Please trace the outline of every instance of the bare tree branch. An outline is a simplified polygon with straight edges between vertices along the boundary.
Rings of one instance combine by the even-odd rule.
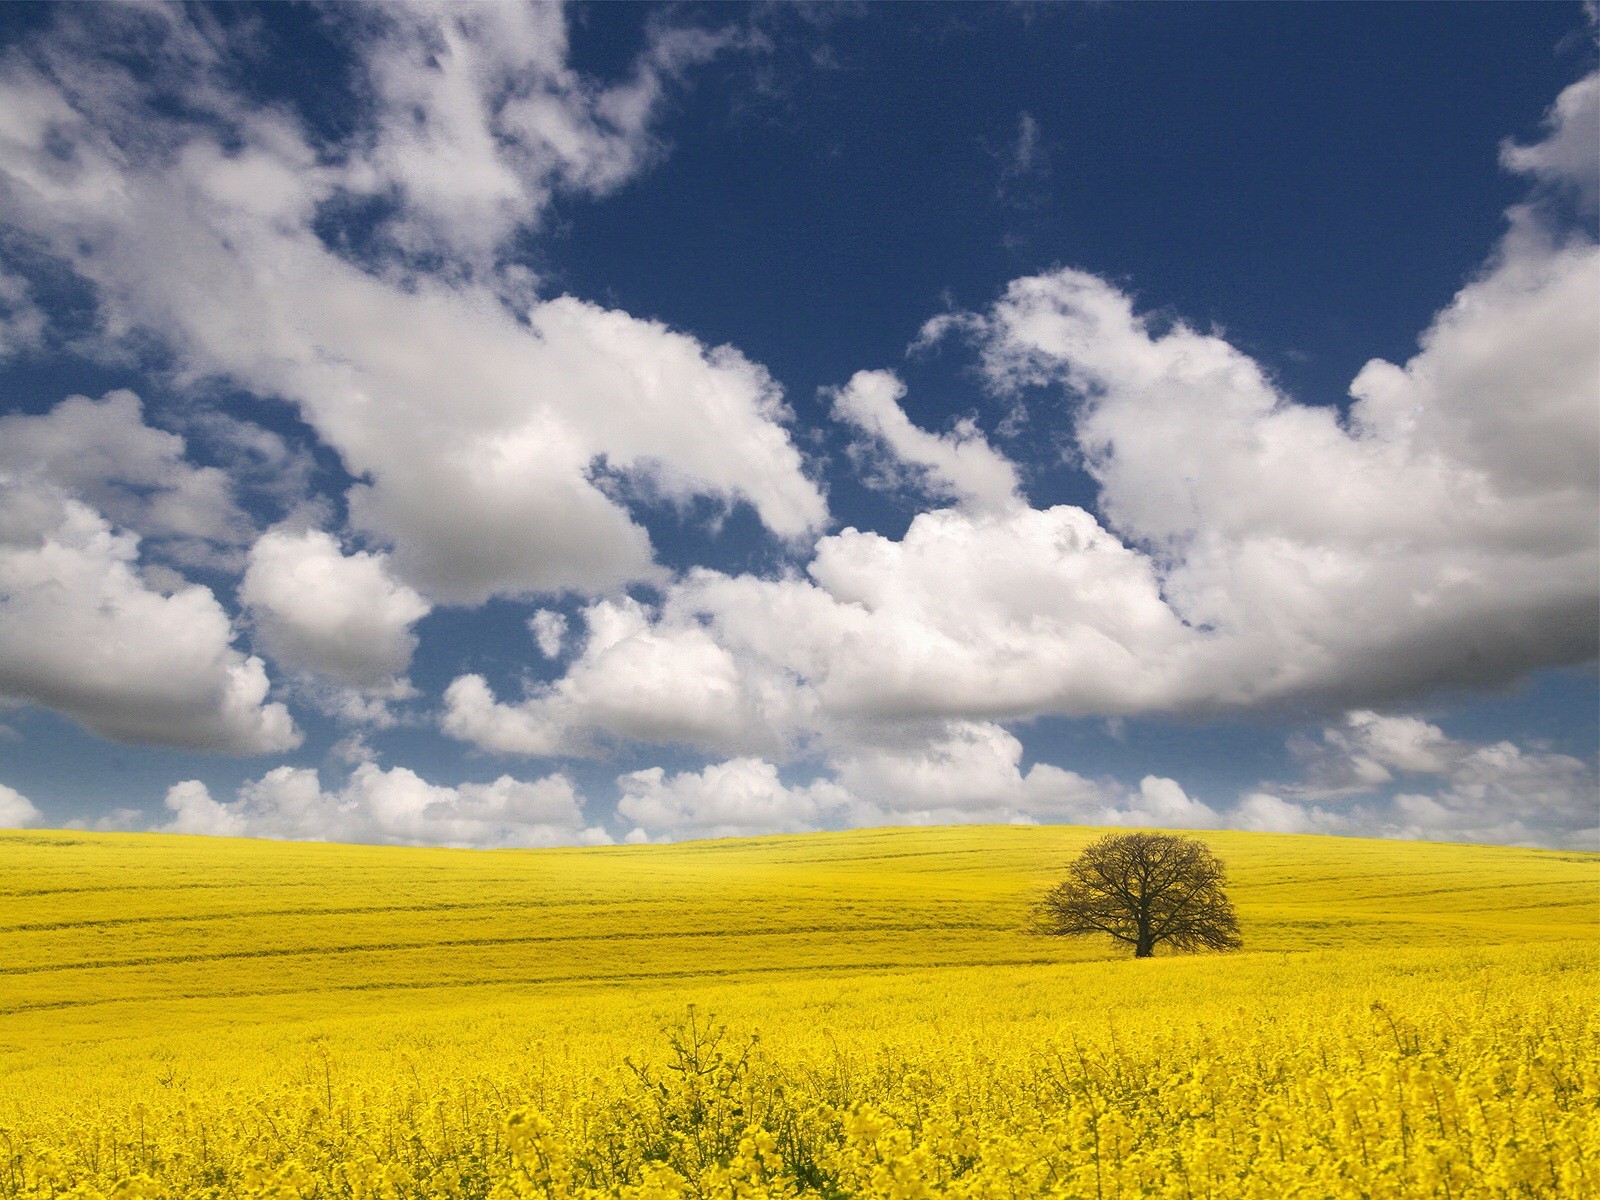
[[[1150,957],[1158,945],[1166,944],[1177,950],[1234,950],[1241,946],[1236,915],[1226,894],[1224,866],[1199,839],[1156,833],[1109,834],[1092,843],[1068,867],[1068,878],[1044,895],[1033,912],[1033,929],[1050,935],[1106,935],[1135,947],[1135,957]]]

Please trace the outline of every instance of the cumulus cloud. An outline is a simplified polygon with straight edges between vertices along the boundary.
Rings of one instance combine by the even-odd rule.
[[[661,621],[641,603],[626,597],[593,603],[583,611],[587,634],[583,649],[556,683],[540,686],[517,704],[499,702],[483,677],[471,674],[456,679],[446,691],[442,726],[446,733],[486,749],[530,755],[597,753],[618,738],[660,743],[684,743],[715,751],[781,751],[788,736],[806,723],[794,707],[802,702],[793,686],[773,673],[743,669],[732,652],[693,622]]]
[[[835,777],[865,808],[857,817],[864,823],[933,823],[1058,821],[1078,824],[1207,828],[1219,825],[1218,815],[1207,805],[1191,798],[1175,780],[1147,775],[1133,791],[1112,780],[1093,780],[1048,763],[1036,763],[1023,772],[1023,745],[1014,735],[995,723],[958,721],[909,737],[902,733],[899,743],[859,746],[834,752]]]
[[[1100,827],[1212,829],[1584,847],[1600,847],[1600,786],[1594,766],[1573,757],[1507,742],[1480,744],[1449,738],[1440,728],[1418,718],[1356,711],[1324,731],[1320,743],[1296,747],[1308,770],[1300,782],[1262,784],[1230,806],[1207,804],[1170,778],[1146,774],[1134,787],[1111,778],[1091,779],[1050,763],[1036,762],[1024,769],[1025,749],[1018,738],[996,722],[948,721],[900,728],[874,742],[835,742],[825,751],[826,772],[804,786],[785,785],[774,763],[748,756],[669,776],[661,767],[620,776],[619,818],[636,826],[629,840],[740,836],[844,826],[1057,822]]]
[[[1600,172],[1597,168],[1595,148],[1600,142],[1600,74],[1593,74],[1564,89],[1546,117],[1547,137],[1527,147],[1509,141],[1502,146],[1501,161],[1510,170],[1529,175],[1548,184],[1574,188],[1589,206],[1594,206],[1600,186]]]
[[[858,371],[845,387],[833,392],[832,412],[834,419],[855,427],[867,440],[860,449],[872,473],[867,481],[886,488],[912,486],[934,499],[951,499],[965,506],[1001,512],[1019,504],[1016,466],[989,445],[971,418],[960,420],[948,434],[934,434],[913,425],[900,403],[907,393],[904,383],[890,371]]]
[[[559,5],[528,3],[401,3],[344,15],[360,27],[364,66],[376,103],[372,147],[360,158],[373,190],[392,189],[400,202],[387,233],[408,252],[445,252],[475,262],[488,261],[515,230],[538,225],[556,192],[601,196],[619,187],[652,162],[659,150],[651,127],[672,80],[729,47],[729,33],[659,26],[625,82],[601,86],[570,68],[565,14]]]
[[[1107,534],[1089,513],[1067,505],[1046,510],[1016,509],[1004,514],[978,514],[949,509],[919,514],[900,540],[850,528],[819,542],[806,579],[766,579],[693,571],[673,589],[662,609],[665,624],[706,629],[752,676],[800,680],[827,720],[900,721],[939,717],[1009,717],[1054,710],[1079,714],[1136,711],[1150,706],[1170,689],[1166,675],[1179,668],[1188,633],[1163,602],[1151,563]]]
[[[1407,365],[1370,362],[1351,385],[1355,402],[1346,416],[1284,397],[1258,365],[1220,338],[1179,325],[1158,332],[1127,295],[1092,275],[1070,269],[1017,281],[980,321],[986,368],[996,387],[1060,384],[1075,398],[1074,427],[1108,527],[1160,567],[1161,594],[1189,633],[1194,652],[1156,708],[1254,707],[1296,701],[1369,703],[1441,686],[1498,684],[1540,667],[1584,661],[1596,652],[1597,542],[1593,511],[1600,470],[1600,414],[1593,392],[1600,356],[1589,315],[1600,306],[1600,253],[1590,239],[1558,239],[1521,209],[1494,260],[1435,320]]]
[[[962,330],[977,340],[993,388],[1047,387],[1065,402],[1078,452],[1098,486],[1100,517],[1069,505],[1034,511],[1017,499],[1014,470],[982,441],[917,430],[900,406],[905,389],[891,372],[862,372],[834,396],[835,415],[873,438],[879,468],[909,472],[923,490],[961,506],[918,515],[900,540],[852,529],[819,540],[804,577],[755,578],[695,569],[672,583],[655,609],[632,608],[624,638],[595,638],[566,675],[519,706],[498,703],[479,678],[456,681],[450,731],[486,747],[548,753],[573,728],[727,748],[750,736],[753,712],[764,735],[828,755],[858,803],[895,796],[884,811],[1006,815],[1050,810],[1050,784],[1074,818],[1206,826],[1223,819],[1171,781],[1145,779],[1136,796],[1020,768],[1016,740],[989,721],[1051,713],[1083,716],[1368,704],[1448,686],[1502,683],[1535,669],[1593,657],[1600,555],[1593,515],[1600,474],[1600,414],[1592,393],[1600,362],[1591,316],[1600,306],[1600,254],[1590,236],[1555,230],[1535,208],[1517,207],[1496,253],[1423,333],[1417,354],[1402,365],[1373,360],[1354,379],[1349,411],[1299,404],[1223,337],[1151,320],[1122,289],[1070,268],[1015,281],[988,312],[949,315],[928,336]],[[1366,787],[1424,769],[1437,752],[1424,725],[1349,724],[1364,749],[1348,757],[1346,787]],[[1237,806],[1234,819],[1261,827],[1339,829],[1346,817],[1263,790]],[[1459,828],[1493,832],[1459,797],[1445,805]],[[610,673],[597,669],[611,646],[627,646]],[[613,698],[584,709],[588,692]],[[618,677],[652,683],[612,689]],[[1526,771],[1521,752],[1503,771]]]
[[[1049,764],[1035,764],[1025,773],[1019,768],[1024,753],[1020,740],[994,723],[962,721],[927,730],[906,731],[895,743],[840,748],[833,756],[834,778],[868,807],[866,823],[936,824],[981,821],[1025,822],[1044,817],[1073,820],[1100,810],[1107,796],[1102,786]]]
[[[42,819],[42,814],[26,797],[16,790],[4,784],[0,784],[0,828],[25,828],[39,823]]]
[[[129,390],[116,390],[97,401],[81,395],[69,397],[42,415],[9,414],[0,418],[0,472],[37,478],[58,486],[105,514],[112,522],[148,538],[197,539],[231,546],[247,540],[252,524],[236,502],[230,477],[219,468],[196,466],[187,459],[184,438],[145,424],[141,399]]]
[[[563,751],[566,731],[560,724],[547,718],[537,702],[514,705],[501,703],[482,675],[470,674],[455,678],[444,693],[445,706],[440,723],[444,733],[496,753],[547,756]]]
[[[1300,743],[1295,747],[1308,764],[1308,788],[1328,796],[1368,790],[1393,780],[1396,773],[1441,775],[1446,772],[1455,744],[1436,726],[1416,717],[1383,715],[1367,710],[1356,710],[1345,714],[1343,725],[1324,729],[1322,746]]]
[[[1370,825],[1364,827],[1355,814],[1333,811],[1321,806],[1292,802],[1267,792],[1252,792],[1243,797],[1228,814],[1228,827],[1247,831],[1295,834],[1322,834],[1380,836],[1380,830]]]
[[[365,730],[358,729],[345,736],[335,743],[330,752],[331,757],[352,767],[369,762],[377,762],[379,756],[377,751],[366,741]]]
[[[139,572],[137,535],[117,531],[99,513],[52,487],[0,477],[0,696],[52,707],[106,738],[243,754],[269,753],[298,746],[301,738],[283,704],[267,702],[269,684],[262,660],[234,649],[232,622],[210,590],[171,576],[168,589],[150,587]]]
[[[1443,788],[1398,793],[1392,798],[1399,826],[1409,836],[1485,842],[1569,845],[1600,849],[1600,794],[1593,767],[1571,756],[1527,750],[1507,741],[1465,748],[1446,773]]]
[[[1353,382],[1350,412],[1301,404],[1282,394],[1259,365],[1221,338],[1177,323],[1159,330],[1125,293],[1091,274],[1068,269],[1015,281],[991,310],[957,321],[980,342],[988,377],[998,390],[1042,384],[1067,397],[1076,444],[1099,487],[1101,518],[1067,505],[1040,511],[1010,502],[1015,478],[981,441],[960,446],[911,427],[893,374],[864,372],[835,397],[838,415],[877,436],[896,463],[917,465],[933,490],[989,503],[920,514],[900,540],[852,529],[819,540],[805,577],[760,578],[691,570],[628,640],[644,678],[670,672],[686,682],[695,744],[731,746],[748,733],[750,705],[709,703],[760,687],[784,697],[763,719],[797,721],[795,736],[835,736],[840,724],[1255,709],[1379,702],[1447,685],[1499,684],[1537,668],[1593,657],[1600,556],[1592,510],[1600,478],[1600,411],[1592,401],[1600,354],[1589,316],[1600,307],[1600,253],[1588,237],[1558,237],[1522,208],[1492,260],[1435,320],[1406,365],[1372,361]],[[551,745],[551,709],[543,701],[531,707],[484,709],[503,730],[514,718],[538,727],[513,739],[528,748]],[[639,707],[618,703],[587,718],[633,737],[656,696],[639,690]],[[593,681],[590,654],[542,695],[575,698]],[[487,746],[495,743],[459,719],[452,731]]]
[[[631,840],[758,835],[839,826],[1060,821],[1094,825],[1211,828],[1222,823],[1217,813],[1171,780],[1148,775],[1135,790],[1111,780],[1091,780],[1050,764],[1036,763],[1023,772],[1021,742],[993,723],[953,722],[915,734],[904,730],[896,743],[835,747],[828,759],[831,772],[804,785],[785,785],[775,764],[748,756],[672,775],[657,767],[620,776],[619,819],[636,824]]]
[[[1104,824],[1158,826],[1172,828],[1218,828],[1226,823],[1210,805],[1189,796],[1178,782],[1169,778],[1147,775],[1141,779],[1137,792],[1130,794],[1125,803],[1107,812],[1095,823]]]
[[[667,502],[748,502],[778,537],[800,537],[822,526],[827,510],[784,426],[789,416],[771,376],[731,347],[706,347],[689,335],[570,297],[536,300],[479,262],[496,241],[537,220],[551,189],[567,183],[590,192],[617,185],[648,157],[638,151],[666,76],[710,52],[716,40],[662,27],[625,85],[613,93],[570,72],[556,10],[457,6],[387,10],[349,23],[358,57],[375,78],[379,104],[344,146],[320,152],[286,110],[250,105],[228,87],[228,43],[199,37],[176,15],[123,10],[106,16],[147,61],[172,65],[150,82],[108,63],[72,13],[59,13],[55,32],[0,68],[0,187],[9,223],[92,286],[105,336],[152,335],[172,350],[186,378],[220,377],[260,395],[285,397],[358,480],[347,496],[354,526],[392,547],[397,575],[431,600],[457,603],[567,589],[596,592],[656,575],[649,538],[618,496],[619,484]],[[346,256],[319,233],[319,223],[374,195],[396,208],[385,227],[416,260],[384,273]]]
[[[409,717],[395,706],[416,698],[420,694],[407,677],[392,678],[380,684],[348,685],[335,683],[315,675],[303,674],[291,678],[285,690],[290,697],[343,724],[377,730],[394,728]]]
[[[257,498],[286,513],[298,512],[327,502],[313,499],[314,482],[318,469],[314,454],[305,444],[218,409],[187,405],[174,414],[194,440],[203,443],[240,494]]]
[[[317,529],[294,531],[279,528],[264,534],[250,550],[248,567],[239,586],[239,600],[247,608],[263,645],[278,662],[360,690],[392,690],[407,668],[417,643],[411,627],[431,610],[415,591],[392,578],[386,554],[365,552],[345,553],[335,537]]]
[[[342,789],[325,790],[316,770],[284,766],[242,786],[232,801],[216,801],[201,781],[184,781],[170,788],[164,803],[173,816],[165,832],[227,836],[392,844],[439,844],[485,847],[603,844],[610,839],[599,827],[584,827],[581,801],[568,778],[557,773],[528,783],[505,775],[488,784],[433,785],[406,768],[385,769],[367,761],[357,766]]]
[[[630,600],[598,602],[585,611],[589,640],[563,676],[515,705],[499,702],[481,676],[462,676],[446,692],[445,731],[487,749],[528,754],[579,753],[613,736],[656,742],[682,742],[715,752],[770,754],[808,742],[836,725],[966,716],[1013,716],[1053,707],[1077,712],[1138,710],[1161,690],[1163,673],[1173,669],[1185,632],[1163,604],[1150,565],[1108,535],[1080,508],[981,515],[952,509],[920,514],[900,541],[852,529],[820,541],[807,579],[768,580],[696,570],[667,590],[664,604],[653,610]]]
[[[1320,742],[1300,741],[1292,746],[1306,769],[1302,782],[1270,785],[1244,799],[1231,816],[1237,827],[1296,832],[1331,832],[1478,842],[1600,847],[1600,784],[1595,765],[1565,754],[1509,742],[1477,743],[1451,738],[1439,726],[1415,717],[1360,710],[1347,713],[1341,724],[1324,728]]]
[[[548,659],[555,659],[560,656],[568,631],[568,623],[565,615],[553,610],[539,609],[529,618],[528,627],[541,654]]]
[[[828,815],[845,810],[852,801],[842,789],[824,780],[802,787],[785,787],[774,764],[754,758],[742,758],[709,765],[701,772],[685,772],[670,776],[658,767],[620,776],[618,814],[646,836],[667,836],[675,839],[752,836],[769,833],[800,832],[817,828]]]

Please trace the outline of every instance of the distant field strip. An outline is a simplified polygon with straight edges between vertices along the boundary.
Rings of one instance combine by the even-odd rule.
[[[1022,930],[1027,905],[1089,836],[1083,829],[890,830],[667,847],[494,853],[249,842],[172,837],[0,835],[8,888],[0,891],[0,1013],[99,1005],[111,1001],[305,994],[309,1000],[359,989],[517,985],[596,979],[716,977],[769,970],[930,969],[959,964],[1090,960],[1112,953],[1107,945],[1042,943]],[[1209,839],[1232,867],[1233,887],[1251,950],[1505,942],[1591,936],[1600,922],[1600,860],[1590,856],[1493,848],[1221,834]]]

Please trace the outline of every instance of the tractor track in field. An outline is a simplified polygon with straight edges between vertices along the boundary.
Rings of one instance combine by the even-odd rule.
[[[1575,880],[1565,881],[1536,880],[1532,881],[1514,881],[1474,884],[1461,887],[1445,887],[1398,891],[1349,894],[1343,894],[1338,897],[1341,902],[1358,902],[1382,900],[1402,901],[1414,898],[1445,895],[1470,896],[1475,893],[1501,893],[1515,889],[1552,889],[1561,888],[1582,889],[1592,897],[1595,881]]]
[[[0,934],[156,924],[246,920],[257,918],[415,913],[506,909],[527,913],[530,906],[525,898],[508,898],[503,900],[447,902],[403,905],[370,905],[339,907],[318,906],[274,909],[254,909],[240,912],[151,914],[125,917],[75,919],[14,924],[0,927]],[[537,910],[615,908],[620,910],[658,907],[652,900],[635,898],[611,900],[539,900],[535,906]]]
[[[968,958],[942,961],[774,965],[673,970],[669,971],[457,980],[389,980],[307,987],[206,992],[189,992],[137,997],[114,996],[34,1002],[0,1009],[0,1017],[47,1011],[58,1011],[132,1002],[142,1004],[213,1000],[262,999],[296,995],[398,991],[447,990],[476,987],[508,987],[615,986],[688,979],[724,980],[750,976],[829,973],[870,974],[924,970],[1063,965],[1057,958],[1035,957],[976,960]]]
[[[839,934],[871,935],[884,933],[1003,932],[1012,927],[987,923],[953,923],[934,926],[904,923],[883,925],[823,925],[731,930],[726,929],[594,932],[351,944],[321,947],[294,946],[181,955],[155,955],[124,959],[0,966],[0,976],[20,976],[88,970],[100,970],[293,957],[329,957],[351,954],[440,949],[455,949],[583,942],[597,944],[619,941],[661,941],[701,939],[735,939]]]
[[[281,880],[241,882],[237,881],[217,882],[191,881],[164,883],[79,885],[22,889],[0,889],[0,902],[13,898],[30,898],[53,895],[97,894],[123,892],[140,893],[221,890],[259,890],[269,887],[275,889],[325,889],[333,879],[341,886],[352,886],[355,881],[349,874],[334,875],[331,871],[327,878],[299,878]],[[472,886],[483,887],[500,885],[525,887],[547,885],[549,881],[536,877],[524,876],[471,878]],[[456,883],[447,875],[440,881],[428,880],[423,872],[407,876],[410,886],[424,886],[433,882]],[[376,879],[360,879],[361,883],[382,885],[387,878],[381,877]],[[385,871],[384,877],[398,873]]]

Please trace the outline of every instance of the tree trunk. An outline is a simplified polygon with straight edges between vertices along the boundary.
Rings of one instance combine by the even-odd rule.
[[[1155,938],[1147,902],[1142,899],[1136,917],[1136,925],[1135,958],[1143,958],[1152,957]]]

